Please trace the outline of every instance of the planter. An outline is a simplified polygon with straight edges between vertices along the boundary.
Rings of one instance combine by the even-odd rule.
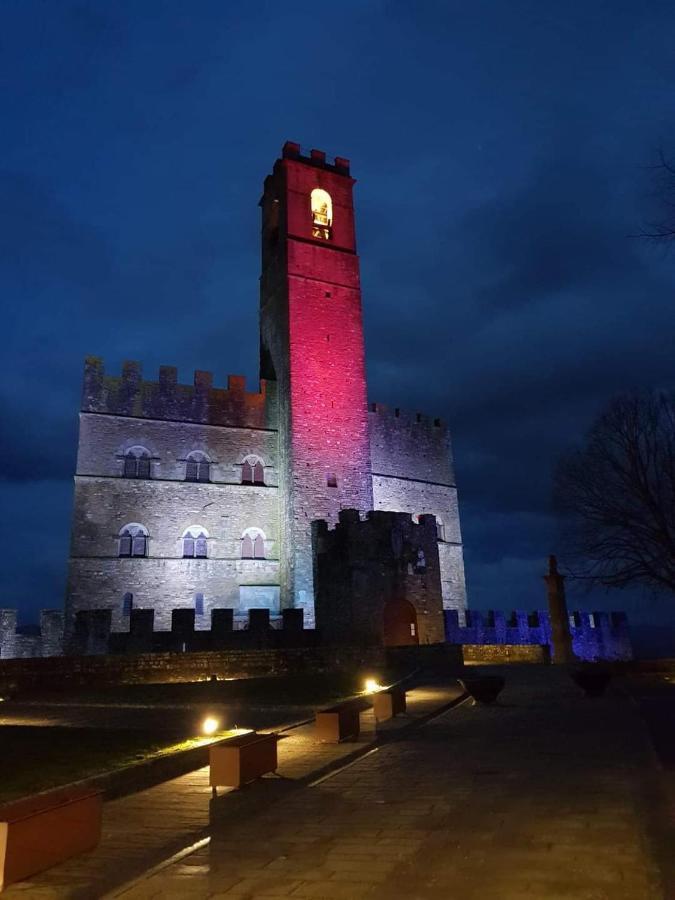
[[[100,791],[67,787],[42,793],[3,805],[0,809],[0,891],[10,884],[29,877],[97,846],[101,835],[102,797]]]
[[[395,716],[406,712],[406,694],[404,690],[398,687],[394,687],[387,690],[378,692],[373,695],[373,709],[376,722],[382,722],[387,721]]]
[[[352,701],[347,702],[316,712],[315,717],[315,736],[318,741],[328,743],[339,743],[346,740],[357,740],[360,732],[360,713],[362,708],[361,704]]]
[[[210,745],[209,750],[209,762],[210,768],[209,783],[215,798],[217,787],[221,786],[238,788],[267,774],[277,770],[277,735],[273,733],[260,734],[253,731],[242,735],[238,735]]]
[[[589,697],[599,697],[604,693],[611,678],[611,673],[607,668],[603,667],[590,666],[577,669],[571,669],[570,675],[574,681],[584,692]]]
[[[503,677],[494,675],[484,675],[486,676],[467,677],[459,679],[460,683],[476,702],[486,704],[493,703],[504,688],[505,680]]]

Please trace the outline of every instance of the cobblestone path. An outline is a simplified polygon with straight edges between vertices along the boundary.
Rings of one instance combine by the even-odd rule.
[[[620,692],[596,701],[581,697],[564,672],[540,668],[511,670],[501,704],[490,707],[457,707],[419,729],[396,738],[349,767],[314,786],[285,793],[281,784],[275,801],[244,819],[228,816],[226,803],[213,818],[209,844],[118,894],[126,900],[198,898],[303,898],[321,900],[426,900],[654,900],[665,897],[657,865],[648,785],[654,774],[654,757],[635,707]]]
[[[156,786],[104,804],[102,840],[97,849],[9,887],[2,896],[22,896],[31,900],[97,900],[114,887],[124,883],[222,827],[234,822],[243,823],[295,792],[307,790],[303,785],[329,768],[342,765],[355,755],[367,751],[376,738],[374,718],[371,710],[361,715],[360,741],[335,745],[316,743],[313,726],[302,726],[283,733],[279,742],[279,778],[271,776],[241,791],[224,792],[213,802],[208,782],[208,768],[203,768]],[[409,716],[397,718],[381,726],[380,731],[392,733],[411,725],[460,697],[463,692],[453,678],[444,683],[417,687],[409,692]]]

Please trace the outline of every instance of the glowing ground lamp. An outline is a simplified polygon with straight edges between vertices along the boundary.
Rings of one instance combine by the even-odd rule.
[[[373,694],[385,690],[386,688],[385,686],[378,683],[376,679],[372,678],[367,678],[365,682],[364,691],[365,694]]]
[[[211,736],[219,730],[220,726],[220,721],[216,718],[208,715],[203,721],[201,727],[202,733],[206,736]]]

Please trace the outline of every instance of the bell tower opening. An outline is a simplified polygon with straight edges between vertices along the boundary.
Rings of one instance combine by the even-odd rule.
[[[332,200],[328,192],[320,188],[315,188],[310,194],[313,229],[312,227],[312,237],[325,240],[329,240],[331,236],[331,229],[333,216],[332,207]]]

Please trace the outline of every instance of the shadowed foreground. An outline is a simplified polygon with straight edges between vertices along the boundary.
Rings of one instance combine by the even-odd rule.
[[[666,834],[659,815],[654,756],[637,710],[621,690],[593,702],[581,696],[563,671],[536,667],[509,670],[501,704],[490,707],[459,706],[414,732],[407,733],[317,785],[287,794],[239,822],[224,815],[212,823],[210,843],[120,894],[126,898],[287,897],[356,900],[361,897],[499,900],[564,900],[650,900],[667,896],[658,870]]]

